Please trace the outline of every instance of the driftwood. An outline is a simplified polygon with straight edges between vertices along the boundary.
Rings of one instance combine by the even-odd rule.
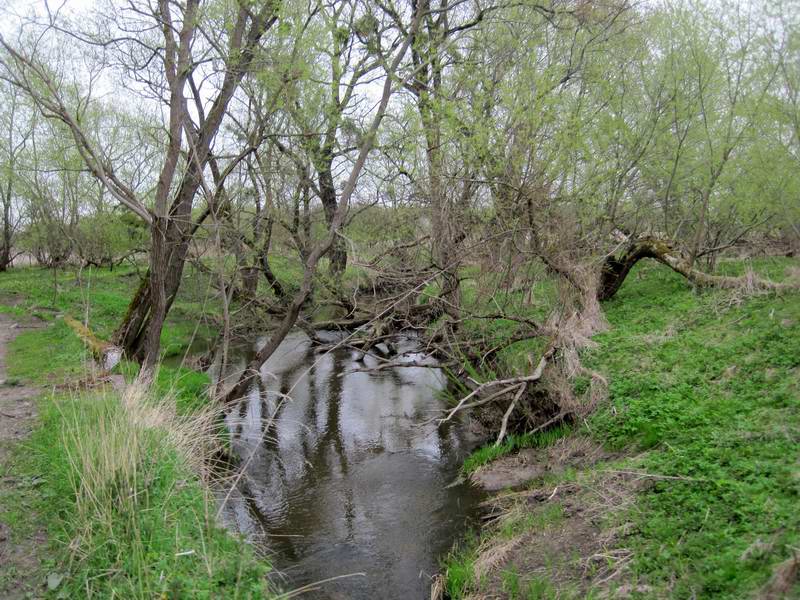
[[[557,349],[552,345],[542,355],[535,369],[530,375],[489,381],[479,385],[474,390],[459,401],[456,406],[449,410],[445,416],[436,420],[440,426],[450,420],[459,412],[493,401],[511,391],[516,391],[520,394],[527,388],[528,384],[538,381],[542,378],[545,368]],[[496,390],[499,386],[501,389],[487,397],[481,398],[479,397],[490,389]],[[506,427],[512,409],[507,411],[507,415],[504,419]],[[519,400],[519,396],[515,396],[512,406]],[[475,397],[480,398],[472,402],[467,402]],[[503,436],[506,431],[502,430]],[[503,439],[499,437],[498,442]]]
[[[110,370],[119,363],[123,352],[122,348],[111,343],[100,339],[87,327],[78,321],[65,314],[64,321],[82,341],[106,371]]]
[[[598,300],[606,300],[612,298],[622,285],[630,271],[641,259],[650,258],[662,263],[683,276],[693,284],[699,287],[714,287],[726,289],[735,289],[743,287],[765,291],[780,291],[800,288],[797,282],[775,282],[763,279],[751,273],[738,277],[711,275],[694,268],[691,262],[671,241],[651,236],[647,236],[630,241],[623,253],[618,256],[608,256],[603,265],[598,292]]]

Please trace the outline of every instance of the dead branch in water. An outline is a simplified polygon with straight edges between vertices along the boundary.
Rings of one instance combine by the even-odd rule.
[[[438,424],[440,425],[450,420],[459,412],[466,408],[478,405],[477,403],[467,404],[468,400],[477,396],[489,389],[499,386],[503,386],[502,394],[518,387],[523,383],[523,391],[527,384],[537,381],[541,378],[548,361],[555,351],[555,347],[551,346],[541,357],[535,370],[531,375],[491,381],[480,384],[477,388],[460,400],[458,404],[453,408],[449,410],[446,416],[438,420]],[[491,398],[499,397],[500,393]]]

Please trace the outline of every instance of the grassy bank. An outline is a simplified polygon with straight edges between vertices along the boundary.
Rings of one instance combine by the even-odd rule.
[[[748,598],[767,587],[773,574],[789,570],[800,542],[800,474],[797,445],[800,440],[800,294],[748,296],[740,292],[694,292],[681,277],[658,265],[639,265],[617,296],[603,306],[612,328],[595,338],[600,346],[585,355],[583,362],[609,379],[609,401],[576,432],[624,458],[535,480],[520,498],[523,503],[504,507],[521,528],[509,535],[507,522],[485,531],[481,539],[452,554],[446,566],[451,597],[493,592],[512,598],[584,598],[604,592],[643,598]],[[475,564],[502,543],[524,538],[528,551],[542,550],[542,537],[568,538],[589,512],[592,537],[605,542],[590,552],[604,557],[603,576],[593,575],[586,549],[575,543],[561,557],[572,570],[553,567],[559,559],[555,550],[549,571],[518,549],[498,558],[496,565],[477,574]],[[798,263],[776,258],[756,264],[758,271],[779,280]],[[602,494],[629,498],[595,513]],[[728,272],[742,272],[743,264],[727,263],[721,267]],[[547,502],[536,496],[544,488],[556,490]],[[786,597],[799,597],[796,586]]]
[[[162,367],[152,397],[127,393],[123,396],[103,387],[81,392],[63,392],[87,376],[90,358],[82,343],[60,317],[65,314],[86,318],[100,337],[109,337],[121,318],[139,278],[133,269],[61,271],[53,281],[51,272],[40,269],[18,269],[0,276],[0,310],[23,318],[33,315],[45,325],[24,331],[9,345],[7,357],[8,384],[33,383],[52,389],[39,399],[39,425],[30,438],[16,447],[3,477],[18,484],[0,488],[0,521],[9,526],[12,540],[28,537],[43,526],[48,535],[42,580],[45,596],[63,598],[267,598],[265,574],[270,566],[253,549],[219,526],[215,518],[215,503],[203,482],[204,457],[214,449],[214,428],[209,416],[205,388],[208,376],[187,369]],[[166,356],[183,353],[197,335],[208,335],[207,324],[196,320],[210,302],[200,284],[186,286],[173,310],[162,337]],[[130,382],[135,376],[136,366],[125,362],[117,368]]]
[[[17,338],[15,355],[9,367],[12,375],[40,383],[58,383],[62,380],[83,373],[87,350],[60,317],[66,314],[81,321],[87,321],[92,331],[102,339],[109,339],[123,318],[130,299],[138,286],[141,273],[132,267],[121,267],[113,270],[96,268],[60,270],[56,272],[41,268],[23,268],[10,270],[0,276],[0,311],[23,316],[34,316],[53,326],[43,330],[26,331]],[[162,333],[162,357],[182,356],[190,345],[198,339],[210,339],[215,328],[215,316],[219,308],[209,285],[208,276],[202,273],[190,272],[170,313]]]
[[[208,419],[175,417],[173,404],[129,393],[125,397],[101,392],[92,394],[48,396],[40,400],[40,426],[18,451],[10,475],[28,484],[24,495],[10,494],[3,498],[1,519],[12,527],[16,536],[28,535],[36,523],[46,523],[52,555],[45,578],[49,596],[61,598],[266,598],[265,575],[269,565],[256,557],[252,549],[223,530],[215,521],[214,502],[198,478],[198,460],[205,450],[197,440],[208,440]]]

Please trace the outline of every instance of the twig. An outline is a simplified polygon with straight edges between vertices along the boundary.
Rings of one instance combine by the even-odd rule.
[[[509,419],[517,403],[526,389],[527,387],[527,382],[521,384],[518,391],[509,405],[503,417],[499,434],[494,446],[499,446],[505,436]]]
[[[611,473],[625,474],[656,479],[673,480],[679,480],[697,482],[707,482],[709,479],[699,478],[695,478],[680,476],[673,476],[653,474],[642,472],[622,470],[613,470],[609,469],[604,471]]]
[[[439,420],[439,424],[449,421],[458,412],[464,408],[468,400],[491,387],[501,385],[513,388],[520,384],[525,383],[525,384],[539,380],[541,377],[548,358],[553,354],[556,348],[552,347],[543,354],[536,368],[532,374],[528,376],[511,378],[502,380],[496,380],[484,383],[480,385],[468,395],[461,399],[457,405],[448,412],[447,416]]]

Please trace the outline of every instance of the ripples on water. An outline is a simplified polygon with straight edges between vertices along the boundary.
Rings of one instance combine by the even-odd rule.
[[[238,490],[225,505],[226,520],[266,548],[280,574],[276,582],[286,589],[345,575],[354,575],[326,583],[304,597],[326,599],[420,599],[429,597],[430,576],[437,571],[438,562],[477,511],[478,493],[467,485],[450,486],[468,449],[462,425],[440,428],[424,422],[443,406],[438,393],[445,384],[440,370],[407,366],[373,372],[353,371],[376,363],[369,357],[359,363],[359,353],[344,348],[320,355],[300,333],[290,335],[261,371],[261,381],[227,418],[234,449],[247,465]],[[424,358],[413,353],[414,340],[406,339],[397,343],[408,362]]]

